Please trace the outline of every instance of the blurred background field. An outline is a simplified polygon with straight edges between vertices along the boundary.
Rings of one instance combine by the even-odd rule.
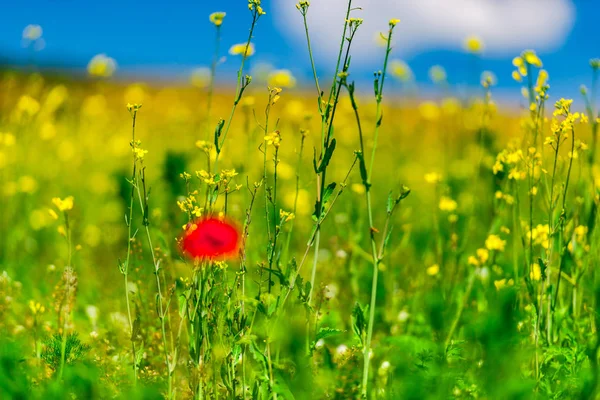
[[[0,398],[388,398],[598,398],[598,260],[597,204],[600,178],[597,159],[599,49],[595,30],[596,3],[561,0],[500,3],[493,1],[356,2],[352,17],[364,19],[352,44],[349,75],[333,74],[347,1],[312,2],[307,16],[321,88],[342,87],[333,117],[321,115],[300,13],[293,1],[251,2],[207,4],[83,5],[70,2],[35,2],[29,8],[10,3],[0,21]],[[182,255],[177,240],[195,216],[224,213],[248,235],[239,257],[222,262],[189,260]],[[334,206],[321,226],[315,225],[322,173],[314,170],[325,154],[320,130],[330,128],[338,144],[327,169],[326,184],[337,182]],[[378,120],[382,122],[369,185],[364,182],[356,152],[361,149],[355,111],[344,80],[354,80],[368,166]],[[382,70],[391,16],[398,18],[381,106],[373,94],[372,72]],[[135,203],[133,241],[127,225],[132,189],[132,146],[138,175],[150,189],[147,202]],[[214,185],[221,190],[218,200],[197,213],[181,205],[193,194],[201,205]],[[243,73],[253,77],[230,118],[232,105],[239,91],[235,76],[242,60]],[[201,171],[235,170],[230,183],[208,183]],[[217,161],[214,134],[221,118],[231,124]],[[380,280],[373,291],[372,236],[385,251],[375,265]],[[313,288],[295,287],[295,270],[307,258],[298,279],[310,282],[313,262],[316,273]],[[243,58],[249,26],[258,14],[252,53]],[[407,193],[392,215],[388,194]],[[129,244],[131,261],[123,284],[123,267]],[[370,312],[374,317],[372,344],[367,331]],[[216,22],[213,10],[226,12],[222,24]],[[372,208],[364,207],[367,191],[372,197]],[[321,234],[316,246],[311,238],[317,227]],[[193,351],[200,336],[202,357]],[[208,325],[195,326],[194,314]],[[131,144],[133,115],[136,141]],[[280,231],[279,243],[270,233]]]

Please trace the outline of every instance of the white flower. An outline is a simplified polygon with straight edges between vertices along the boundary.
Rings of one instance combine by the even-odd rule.
[[[348,347],[346,345],[342,344],[336,348],[336,352],[338,355],[342,355],[348,351]]]

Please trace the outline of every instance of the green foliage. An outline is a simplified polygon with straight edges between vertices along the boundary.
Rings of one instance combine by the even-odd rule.
[[[54,334],[44,342],[44,348],[41,354],[42,359],[46,362],[51,369],[55,371],[59,369],[61,363],[63,340],[63,336],[59,334]],[[69,333],[66,338],[65,357],[65,363],[71,365],[81,360],[90,351],[90,346],[81,342],[77,333]]]

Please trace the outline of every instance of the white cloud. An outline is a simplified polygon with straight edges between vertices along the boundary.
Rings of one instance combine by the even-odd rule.
[[[486,48],[485,55],[493,57],[515,55],[527,47],[540,51],[554,50],[563,44],[573,26],[575,18],[575,8],[571,0],[353,0],[353,7],[361,7],[362,10],[353,11],[352,16],[363,18],[365,22],[359,29],[355,43],[353,63],[368,63],[371,58],[380,56],[382,50],[373,45],[377,32],[386,31],[389,19],[398,17],[401,21],[396,29],[395,52],[404,56],[434,49],[460,50],[465,38],[470,35],[477,35],[483,39]],[[336,57],[348,0],[311,0],[308,15],[309,26],[314,49],[319,59]],[[301,16],[295,6],[297,0],[277,0],[272,2],[274,18],[281,32],[289,36],[297,44],[302,43],[305,35]]]

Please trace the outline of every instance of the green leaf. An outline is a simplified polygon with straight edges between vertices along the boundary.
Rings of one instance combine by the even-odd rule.
[[[353,329],[356,335],[362,344],[363,342],[363,335],[366,325],[366,321],[363,310],[358,302],[354,306],[352,313],[353,321]]]
[[[359,163],[359,167],[361,178],[363,182],[363,183],[367,189],[371,186],[368,182],[368,175],[365,163],[364,156],[362,152],[356,151],[356,156],[358,157]]]
[[[327,167],[328,166],[334,151],[335,151],[336,145],[336,139],[334,138],[329,144],[326,148],[324,153],[323,158],[318,168],[318,172],[323,172]]]
[[[324,327],[320,328],[315,338],[315,342],[320,340],[343,333],[343,331],[341,330],[327,327]]]
[[[389,215],[391,213],[396,203],[395,199],[393,199],[392,191],[390,191],[388,195],[387,202],[386,211]]]
[[[326,187],[323,194],[321,203],[323,204],[327,203],[327,202],[333,193],[336,187],[336,183],[334,182],[332,182]]]
[[[222,119],[220,119],[215,129],[214,138],[214,142],[217,153],[221,152],[220,151],[220,149],[219,138],[220,138],[225,121]]]

